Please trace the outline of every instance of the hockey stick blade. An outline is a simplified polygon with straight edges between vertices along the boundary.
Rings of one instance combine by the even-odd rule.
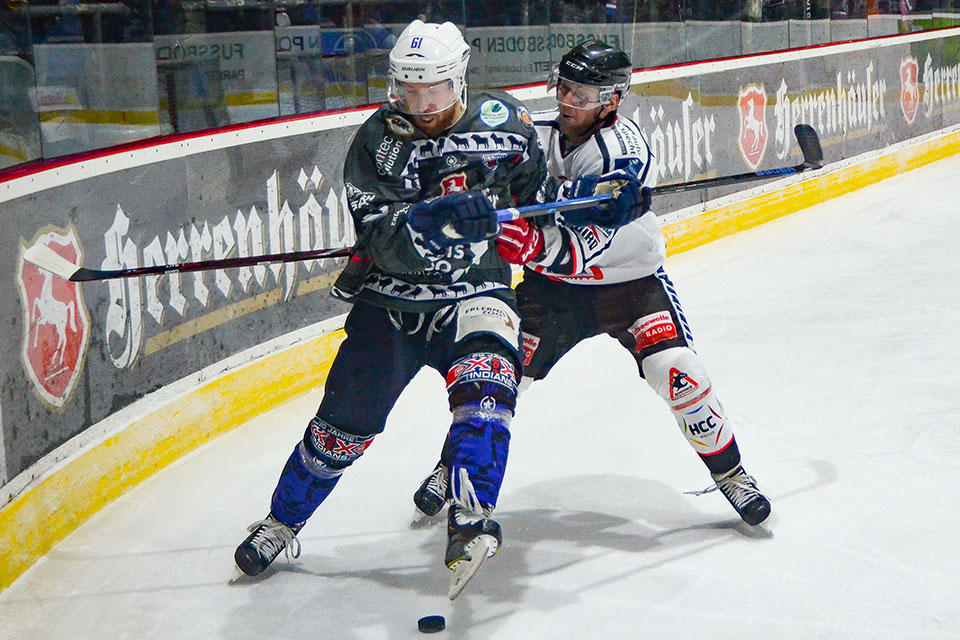
[[[38,267],[66,280],[71,280],[76,273],[83,269],[62,256],[46,245],[41,243],[37,243],[23,251],[23,259]]]
[[[798,165],[757,171],[705,179],[682,183],[658,186],[652,189],[653,196],[671,193],[679,193],[691,190],[722,186],[793,175],[822,167],[823,154],[816,131],[809,125],[802,124],[795,127],[795,133],[800,149],[804,156],[804,162]]]
[[[818,135],[813,127],[807,124],[797,124],[794,129],[795,136],[804,158],[804,164],[813,169],[821,168],[823,161],[823,152]]]

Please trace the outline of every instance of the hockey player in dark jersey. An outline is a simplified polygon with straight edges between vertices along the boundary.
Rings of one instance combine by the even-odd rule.
[[[650,208],[650,189],[658,176],[654,158],[636,123],[616,112],[630,81],[632,65],[624,52],[600,42],[588,40],[563,56],[549,84],[556,87],[558,110],[535,115],[535,122],[551,176],[560,181],[559,198],[588,196],[618,183],[615,200],[605,206],[559,214],[545,224],[518,220],[505,225],[496,247],[510,262],[525,265],[523,280],[517,289],[525,359],[521,390],[534,380],[544,378],[555,363],[581,340],[604,333],[617,339],[635,358],[640,374],[669,405],[686,439],[708,468],[716,485],[748,525],[760,524],[770,513],[770,501],[760,492],[753,477],[745,473],[733,429],[698,355],[674,288],[663,267],[666,251],[658,220]],[[437,513],[444,502],[447,459],[443,455],[434,472],[424,480],[413,499],[424,514]]]
[[[355,302],[345,321],[346,338],[333,362],[319,409],[287,461],[273,495],[269,516],[253,525],[234,557],[246,575],[259,575],[284,548],[299,550],[295,536],[337,483],[343,473],[372,443],[402,391],[423,366],[430,366],[445,376],[453,420],[444,454],[449,474],[448,544],[444,561],[453,572],[449,597],[454,598],[482,561],[495,553],[501,542],[501,526],[491,518],[504,472],[520,371],[519,321],[509,264],[497,251],[494,240],[500,229],[493,208],[537,203],[547,172],[530,116],[519,102],[502,91],[467,92],[465,77],[470,49],[453,23],[433,24],[414,21],[404,30],[390,54],[389,100],[360,127],[347,154],[343,178],[358,237],[353,255],[334,287],[334,295]]]

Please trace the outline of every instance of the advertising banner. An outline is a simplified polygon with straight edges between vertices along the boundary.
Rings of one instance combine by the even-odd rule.
[[[4,235],[0,243],[10,278],[0,292],[3,319],[12,330],[0,358],[3,381],[2,404],[7,472],[14,476],[51,449],[144,395],[252,346],[344,312],[345,307],[326,294],[345,258],[81,283],[67,282],[23,260],[23,250],[40,242],[73,262],[103,270],[353,245],[355,234],[346,209],[341,175],[342,157],[352,130],[335,129],[310,135],[209,152],[74,183],[3,204],[4,224],[15,231]]]
[[[277,75],[274,53],[275,44],[273,31],[239,32],[184,34],[155,37],[154,42],[156,72],[159,77],[166,117],[176,131],[188,131],[271,117],[279,116]]]
[[[624,43],[623,32],[625,27],[620,24],[570,24],[557,23],[550,25],[524,26],[511,27],[507,30],[501,27],[488,27],[466,28],[465,39],[472,49],[468,69],[468,83],[477,87],[513,86],[545,81],[553,64],[567,51],[587,39],[598,39],[617,47],[629,49]]]

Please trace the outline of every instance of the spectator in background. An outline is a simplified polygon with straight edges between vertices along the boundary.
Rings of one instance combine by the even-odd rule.
[[[25,8],[25,0],[0,0],[0,55],[13,55],[22,57],[29,60],[31,47],[29,22]]]

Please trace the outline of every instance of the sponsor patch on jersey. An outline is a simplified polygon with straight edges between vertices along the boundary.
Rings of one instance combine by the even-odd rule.
[[[535,272],[541,273],[552,280],[560,282],[567,281],[596,281],[603,280],[605,276],[601,268],[594,266],[589,267],[586,271],[576,274],[570,275],[550,273],[540,265],[536,265],[534,268]]]
[[[468,190],[467,181],[467,176],[463,171],[446,176],[441,181],[441,186],[443,190],[443,195],[448,195],[453,193],[466,191]]]
[[[659,311],[645,316],[639,319],[629,328],[630,333],[636,338],[636,352],[640,352],[644,349],[664,340],[675,339],[678,335],[676,326],[669,311]]]
[[[527,127],[532,129],[534,125],[530,115],[526,108],[522,106],[518,106],[517,111],[518,117],[521,123]]]
[[[524,355],[524,365],[525,367],[529,365],[540,343],[541,339],[538,337],[526,333],[522,333],[522,344]]]
[[[377,170],[380,175],[390,175],[396,165],[401,150],[404,144],[402,140],[396,139],[391,136],[384,136],[376,150],[374,159]]]
[[[394,134],[403,137],[409,137],[414,135],[415,131],[413,124],[400,115],[393,114],[386,116],[385,121],[388,129]]]
[[[500,100],[488,100],[481,104],[480,111],[480,119],[488,126],[493,127],[497,127],[505,123],[509,120],[510,113],[508,108]]]

